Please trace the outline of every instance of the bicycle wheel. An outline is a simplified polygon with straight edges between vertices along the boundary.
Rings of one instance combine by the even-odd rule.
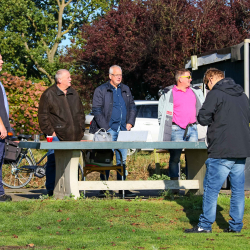
[[[33,175],[34,170],[22,168],[21,167],[27,165],[31,166],[33,165],[31,159],[26,155],[21,161],[18,165],[21,155],[16,162],[13,162],[5,161],[2,167],[2,179],[3,185],[4,185],[10,188],[19,188],[23,187],[29,183]]]

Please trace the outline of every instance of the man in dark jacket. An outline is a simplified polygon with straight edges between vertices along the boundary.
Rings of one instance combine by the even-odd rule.
[[[221,188],[228,175],[230,179],[232,193],[230,205],[230,213],[229,228],[225,229],[224,232],[240,232],[243,226],[244,204],[244,184],[245,178],[244,171],[246,158],[250,156],[250,133],[249,126],[250,118],[249,101],[241,86],[236,84],[232,78],[224,78],[224,73],[218,69],[212,68],[205,73],[204,80],[206,87],[210,90],[202,107],[199,112],[198,119],[199,123],[204,126],[208,125],[207,139],[208,145],[208,158],[206,162],[207,171],[204,180],[203,212],[200,216],[198,226],[194,228],[185,230],[186,233],[208,233],[212,232],[212,225],[216,217],[217,198]]]
[[[93,120],[90,127],[90,133],[95,133],[101,128],[103,128],[110,133],[111,133],[113,141],[117,141],[119,131],[128,131],[134,126],[136,115],[136,109],[134,101],[130,90],[128,86],[121,83],[122,79],[122,70],[119,66],[115,65],[110,67],[109,71],[109,75],[110,81],[107,82],[96,88],[95,92],[94,92],[92,109],[94,116]],[[126,176],[125,173],[125,166],[127,154],[127,149],[119,149],[122,155],[124,172],[124,180]],[[116,160],[117,166],[121,166],[121,161],[119,153],[116,152]],[[130,191],[124,191],[126,196],[133,195]],[[122,180],[121,175],[117,172],[117,180]],[[106,171],[106,179],[108,180],[109,175],[109,171]],[[105,181],[105,176],[101,174],[100,178]]]
[[[85,127],[85,117],[82,103],[78,94],[71,86],[71,79],[70,74],[66,69],[61,69],[55,74],[55,79],[56,83],[47,89],[42,95],[40,100],[38,114],[39,124],[41,129],[43,133],[49,136],[53,136],[53,141],[80,141],[84,135]],[[46,169],[46,188],[50,196],[53,195],[53,192],[55,184],[55,163],[54,150],[49,150],[48,155],[48,159]]]

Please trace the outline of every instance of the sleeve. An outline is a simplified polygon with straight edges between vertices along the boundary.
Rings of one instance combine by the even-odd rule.
[[[98,126],[98,127],[103,128],[107,130],[108,130],[107,123],[105,120],[104,114],[103,113],[104,101],[104,97],[102,92],[100,88],[96,88],[93,98],[92,111],[94,115],[94,118]]]
[[[158,122],[160,126],[163,111],[165,98],[165,94],[164,94],[160,97],[158,107]]]
[[[134,102],[134,100],[131,92],[129,88],[128,92],[129,94],[129,117],[127,123],[127,124],[131,124],[133,127],[135,123],[136,115],[137,111],[136,106]]]
[[[52,135],[54,131],[54,129],[51,124],[49,117],[49,103],[47,99],[48,99],[45,93],[43,93],[40,100],[39,104],[38,115],[38,119],[40,127],[43,133],[44,133],[47,135]]]
[[[80,96],[79,98],[79,102],[80,116],[80,122],[82,127],[82,131],[85,132],[85,116],[84,109]]]
[[[199,112],[197,119],[200,125],[205,126],[210,125],[213,121],[214,114],[215,114],[219,104],[218,104],[219,102],[215,92],[213,91],[214,92],[209,92],[206,98],[204,103],[203,103],[202,107]]]

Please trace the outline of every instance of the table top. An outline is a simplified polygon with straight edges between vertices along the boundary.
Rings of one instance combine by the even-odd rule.
[[[57,142],[59,141],[51,142],[44,141],[36,142],[28,141],[26,142],[19,142],[19,147],[23,148],[44,149],[66,150],[93,149],[127,149],[131,148],[138,149],[207,149],[205,142],[175,142],[170,141],[158,142],[160,141],[154,142],[125,142],[118,141],[107,142],[79,141],[81,142],[75,141],[63,141]]]

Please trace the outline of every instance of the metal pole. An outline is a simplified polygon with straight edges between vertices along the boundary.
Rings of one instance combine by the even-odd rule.
[[[249,99],[249,47],[250,39],[245,39],[244,42],[244,91],[245,93],[248,97]]]

